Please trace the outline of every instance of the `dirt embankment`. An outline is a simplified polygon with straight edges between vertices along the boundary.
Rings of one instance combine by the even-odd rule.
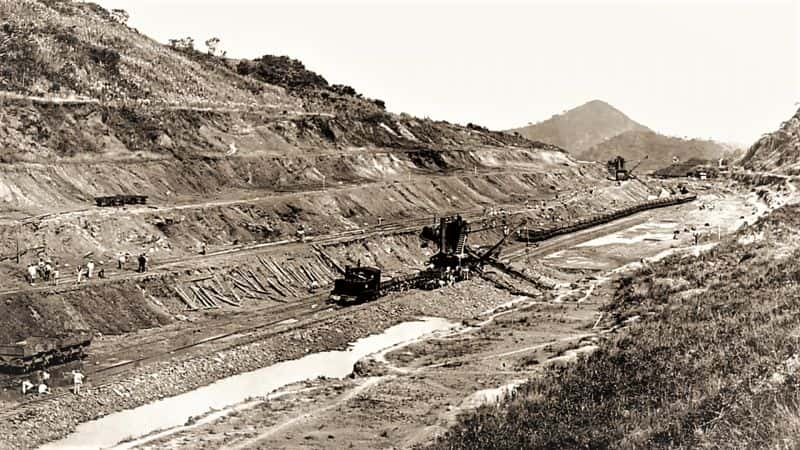
[[[384,222],[426,217],[499,205],[547,202],[543,207],[559,209],[583,197],[583,202],[596,201],[597,206],[612,206],[614,201],[634,201],[648,194],[645,188],[634,183],[622,189],[600,177],[596,166],[577,165],[561,153],[530,150],[487,149],[471,151],[416,152],[358,151],[291,157],[259,156],[223,159],[161,160],[138,164],[105,162],[100,164],[18,165],[3,167],[4,181],[0,186],[0,196],[6,200],[9,209],[31,213],[49,212],[45,215],[0,223],[0,253],[5,259],[0,268],[9,275],[9,280],[21,280],[23,266],[17,266],[11,259],[19,247],[25,263],[41,254],[72,267],[82,262],[82,257],[91,253],[96,261],[113,261],[120,252],[149,252],[154,261],[196,255],[202,241],[214,249],[241,244],[293,238],[301,225],[308,234],[332,233]],[[124,209],[92,207],[91,196],[118,192],[133,192],[152,196],[152,206]]]
[[[387,233],[379,229],[356,233],[343,241],[337,239],[306,244],[300,243],[204,256],[195,254],[189,258],[152,259],[154,274],[149,278],[117,279],[120,274],[113,261],[106,260],[107,275],[115,278],[109,281],[94,281],[79,288],[68,286],[54,290],[37,285],[38,291],[7,294],[0,306],[0,312],[15,324],[0,333],[0,340],[9,341],[39,334],[56,334],[74,328],[89,329],[104,334],[118,334],[169,323],[178,315],[203,317],[203,311],[219,308],[222,313],[279,304],[288,300],[322,292],[337,278],[341,267],[360,263],[380,267],[389,276],[421,270],[431,255],[431,249],[423,248],[415,230],[422,224],[416,223]],[[547,202],[554,206],[534,207],[510,217],[511,224],[523,221],[553,223],[554,217],[563,219],[599,213],[606,205],[589,202],[583,196],[576,196],[561,203]],[[205,233],[224,228],[225,223],[209,220],[219,216],[209,214],[194,224],[176,224],[168,236],[182,237],[193,232],[203,233],[199,225],[206,224]],[[470,246],[490,246],[503,237],[499,227],[470,236]],[[616,187],[620,199],[642,196],[633,184],[630,189]],[[384,213],[386,204],[373,199],[367,206],[375,209],[369,214]],[[433,203],[432,212],[445,207],[440,196],[433,195],[426,200]],[[423,198],[420,192],[406,190],[409,208],[414,200]],[[476,227],[491,226],[492,218],[475,217]],[[71,272],[64,271],[62,285],[73,285],[75,278]],[[425,211],[412,210],[407,217],[425,217]],[[123,219],[109,219],[110,226],[124,223]],[[470,206],[483,204],[475,200],[458,205]],[[9,261],[10,271],[21,271]],[[463,188],[466,184],[459,180],[455,185]],[[133,270],[133,263],[129,263],[126,272]],[[306,207],[298,210],[309,211],[314,208]],[[471,214],[481,215],[480,208]]]
[[[60,290],[56,292],[29,292],[6,297],[0,300],[0,314],[4,319],[4,325],[0,331],[0,342],[11,342],[31,336],[47,336],[56,335],[72,329],[87,329],[102,334],[121,334],[135,331],[139,329],[156,327],[171,322],[174,314],[181,309],[177,298],[166,289],[169,281],[160,277],[147,279],[98,284],[78,289]]]
[[[356,149],[298,154],[282,154],[264,151],[257,155],[177,159],[169,158],[62,162],[58,163],[0,165],[3,181],[0,185],[0,197],[4,202],[3,213],[8,216],[14,213],[35,215],[66,210],[93,208],[93,196],[121,194],[149,195],[153,204],[203,203],[214,198],[235,198],[246,201],[250,197],[266,196],[276,192],[293,192],[319,189],[330,188],[382,181],[408,181],[411,176],[433,176],[481,174],[486,172],[525,171],[552,175],[578,173],[574,163],[558,153],[521,149],[497,149],[437,151]],[[588,177],[596,176],[598,172],[585,168]]]
[[[763,135],[757,142],[753,144],[739,163],[747,169],[759,171],[769,171],[795,175],[800,173],[799,161],[797,155],[800,148],[800,110],[793,117],[782,123],[779,129],[771,133]]]

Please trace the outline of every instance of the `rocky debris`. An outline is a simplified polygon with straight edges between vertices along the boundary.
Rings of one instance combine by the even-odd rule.
[[[365,358],[358,361],[354,366],[351,376],[361,378],[387,375],[390,371],[388,367],[384,364],[371,358]]]

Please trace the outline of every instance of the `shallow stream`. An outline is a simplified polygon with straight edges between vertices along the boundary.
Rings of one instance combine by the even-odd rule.
[[[363,357],[434,332],[447,330],[458,325],[443,319],[427,318],[417,321],[403,323],[392,327],[379,334],[360,339],[343,351],[333,351],[311,354],[296,360],[282,362],[262,369],[225,378],[207,386],[173,397],[163,399],[134,409],[117,412],[96,420],[79,425],[75,431],[64,439],[42,446],[40,450],[69,449],[92,449],[113,447],[124,440],[149,434],[159,430],[181,426],[191,417],[207,414],[211,410],[218,410],[235,405],[253,397],[265,396],[284,386],[319,377],[342,378],[350,374],[356,362]]]

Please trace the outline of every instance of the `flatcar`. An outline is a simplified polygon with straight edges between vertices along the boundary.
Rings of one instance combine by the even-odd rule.
[[[8,373],[25,373],[85,357],[85,350],[91,344],[92,338],[90,333],[85,331],[78,331],[54,337],[30,337],[24,340],[5,345],[0,345],[0,371]]]
[[[647,201],[633,206],[579,221],[563,226],[551,228],[527,228],[518,230],[516,237],[516,241],[527,242],[536,242],[546,240],[556,236],[570,233],[613,221],[642,211],[694,201],[697,195],[683,194],[681,195]]]
[[[95,202],[98,207],[115,207],[129,205],[141,205],[146,204],[148,197],[143,195],[114,195],[112,196],[103,196],[95,197]]]

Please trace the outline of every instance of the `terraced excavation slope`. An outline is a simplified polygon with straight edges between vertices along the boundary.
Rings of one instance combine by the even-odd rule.
[[[748,150],[741,163],[745,168],[758,171],[772,171],[794,175],[800,173],[800,110],[792,118],[782,123],[780,128],[774,132],[765,134]]]
[[[19,325],[8,329],[4,339],[22,338],[31,333],[56,332],[67,323],[115,334],[171,321],[187,307],[171,285],[197,276],[200,265],[213,274],[243,264],[254,270],[263,265],[247,249],[297,240],[300,230],[308,237],[355,233],[384,222],[416,220],[497,206],[536,205],[529,215],[551,222],[558,215],[569,218],[644,199],[653,192],[637,182],[621,187],[607,180],[600,165],[578,163],[558,147],[472,125],[464,126],[386,112],[383,101],[364,98],[349,86],[333,85],[292,58],[267,55],[256,59],[235,61],[198,51],[185,44],[162,45],[119,22],[115,16],[94,4],[59,0],[22,0],[0,3],[0,213],[0,284],[17,302],[0,308]],[[75,268],[92,258],[110,277],[112,286],[88,286],[68,295],[51,295],[39,284],[31,291],[24,280],[25,266],[41,257],[52,259],[65,279],[74,277]],[[160,280],[131,280],[130,268],[118,271],[115,263],[120,254],[136,255],[145,252]],[[148,204],[109,209],[95,206],[94,197],[118,194],[147,195]],[[395,262],[406,270],[423,266],[424,253],[415,247],[414,258]],[[339,260],[356,262],[364,251],[354,243]],[[334,275],[308,278],[304,275],[292,279],[292,283],[331,281]],[[310,253],[297,260],[317,265],[322,256]],[[208,261],[199,255],[200,247],[220,256]],[[104,300],[108,297],[129,299],[123,305]],[[259,305],[255,300],[244,298],[243,307]],[[58,306],[63,300],[73,306],[65,309]],[[293,293],[281,286],[276,292]]]

